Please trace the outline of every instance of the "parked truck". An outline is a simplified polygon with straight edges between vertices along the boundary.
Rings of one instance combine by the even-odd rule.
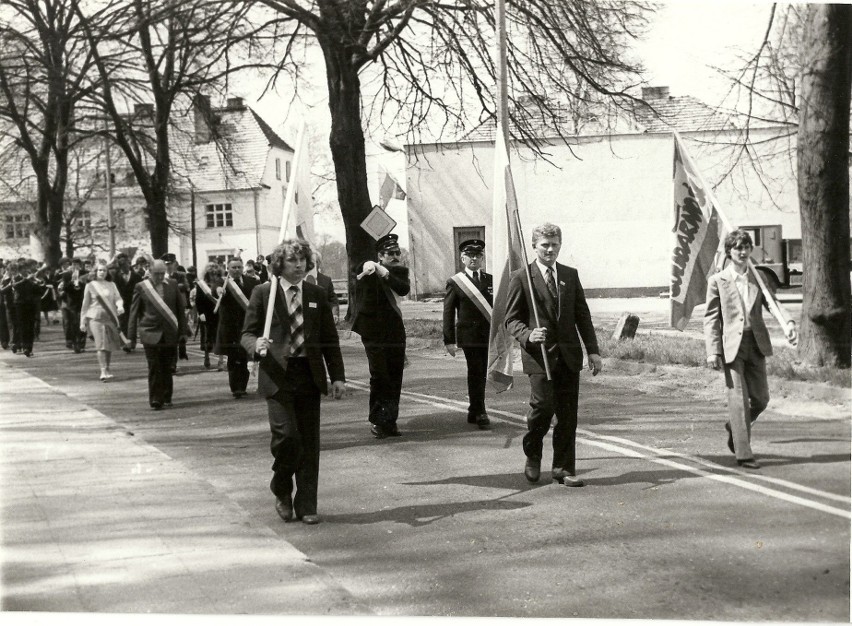
[[[740,226],[740,228],[750,234],[754,243],[754,247],[751,258],[757,270],[760,271],[768,287],[772,289],[802,287],[802,244],[801,239],[783,239],[781,225]]]

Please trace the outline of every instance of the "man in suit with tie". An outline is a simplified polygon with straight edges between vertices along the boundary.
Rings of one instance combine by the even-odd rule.
[[[575,450],[580,373],[583,363],[582,340],[593,376],[603,369],[595,332],[577,269],[556,263],[562,244],[561,228],[546,222],[532,231],[532,243],[536,258],[534,262],[512,275],[508,292],[506,326],[522,347],[523,371],[529,375],[531,388],[530,409],[527,417],[528,431],[523,440],[523,449],[526,456],[525,475],[529,482],[539,481],[544,437],[548,433],[554,413],[557,421],[553,434],[552,479],[567,486],[582,487],[585,483],[576,476],[576,454]],[[547,363],[551,375],[549,381],[543,353],[547,354]],[[538,320],[533,306],[537,308]]]
[[[257,287],[252,293],[242,334],[242,345],[252,359],[259,360],[258,391],[266,398],[271,435],[271,451],[274,458],[270,488],[276,497],[276,511],[285,522],[300,520],[306,524],[318,524],[317,502],[320,444],[320,399],[329,392],[326,371],[330,377],[333,399],[339,399],[345,394],[345,372],[337,333],[330,306],[320,288],[303,280],[312,266],[310,245],[304,240],[288,239],[277,246],[271,255],[270,282]],[[268,337],[264,335],[271,292],[274,286],[273,310]],[[296,493],[293,498],[294,477]]]
[[[492,276],[482,270],[485,242],[478,239],[470,239],[461,243],[459,249],[464,269],[447,280],[443,311],[443,335],[446,351],[455,358],[457,346],[463,350],[467,366],[467,382],[469,398],[468,423],[475,424],[481,429],[488,429],[490,424],[485,407],[485,388],[493,293]]]
[[[397,424],[405,359],[406,339],[405,327],[397,298],[408,294],[410,290],[408,269],[401,264],[401,252],[396,234],[387,234],[376,242],[377,261],[366,260],[355,268],[356,288],[352,330],[360,335],[368,359],[370,375],[369,420],[373,436],[379,439],[400,434]]]
[[[243,264],[239,258],[232,258],[228,263],[228,275],[222,290],[218,313],[219,317],[215,349],[215,353],[221,356],[227,356],[227,365],[230,389],[234,398],[239,399],[246,395],[247,384],[249,379],[248,356],[241,343],[242,331],[246,313],[252,291],[259,283],[257,278],[243,275]]]
[[[173,391],[173,363],[176,358],[178,345],[186,343],[187,329],[182,298],[175,283],[165,280],[166,272],[166,264],[158,259],[150,265],[150,277],[136,284],[128,322],[128,338],[134,350],[138,336],[144,347],[148,368],[149,403],[152,409],[159,410],[165,406],[171,406]]]
[[[745,230],[736,229],[727,236],[724,243],[725,255],[732,262],[726,268],[710,277],[708,282],[704,328],[708,367],[718,370],[724,368],[729,418],[726,424],[728,449],[736,456],[738,465],[751,469],[759,469],[760,465],[755,459],[750,445],[752,425],[769,403],[769,393],[765,361],[772,353],[772,344],[763,319],[762,306],[770,307],[754,277],[749,271],[748,262],[753,249],[751,237]],[[795,346],[797,339],[796,325],[789,313],[774,301],[785,323],[785,334],[789,342]]]
[[[132,305],[132,300],[136,284],[141,281],[141,277],[131,269],[129,256],[124,252],[119,252],[116,255],[113,263],[110,268],[111,277],[117,288],[123,302],[124,312],[119,316],[120,326],[120,330],[126,335],[128,328],[128,322],[129,312]]]

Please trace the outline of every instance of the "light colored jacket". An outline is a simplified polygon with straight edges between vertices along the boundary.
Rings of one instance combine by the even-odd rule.
[[[710,277],[708,282],[704,330],[707,356],[722,355],[726,364],[735,360],[741,344],[745,323],[745,315],[748,311],[750,326],[758,348],[764,356],[770,356],[773,352],[770,337],[763,319],[762,306],[769,307],[751,271],[748,275],[748,298],[744,303],[736,284],[736,275],[733,265],[729,266]],[[779,304],[779,309],[786,323],[792,320],[789,315]]]

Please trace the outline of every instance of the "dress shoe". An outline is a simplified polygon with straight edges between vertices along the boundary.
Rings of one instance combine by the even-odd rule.
[[[316,514],[306,514],[301,517],[301,520],[304,524],[313,525],[320,523],[320,517]]]
[[[168,408],[173,406],[172,402],[169,400],[170,401],[165,401],[163,404],[163,406]]]
[[[540,460],[537,460],[527,457],[525,465],[524,474],[527,480],[532,483],[536,483],[540,478]]]
[[[275,509],[280,518],[285,522],[289,522],[294,520],[293,511],[292,500],[290,496],[286,496],[282,499],[277,497],[276,499]]]
[[[467,419],[467,423],[472,424],[476,424],[477,422],[478,416],[476,415],[468,415]]]
[[[203,366],[204,364],[205,369],[210,369],[211,365],[210,361],[209,356],[205,356],[204,359]]]
[[[247,394],[246,393],[245,391],[237,391],[232,394],[235,399],[240,399]]]
[[[573,472],[569,472],[561,468],[553,468],[552,473],[552,478],[554,481],[570,487],[582,487],[586,483],[577,477]]]
[[[150,407],[154,410],[161,410],[163,406],[161,402],[155,401],[150,403]]]
[[[480,414],[476,419],[476,423],[480,430],[485,430],[489,429],[490,425],[490,420],[486,414]]]
[[[735,453],[732,431],[730,423],[726,421],[725,428],[727,432],[727,446],[731,453]]]
[[[370,432],[374,437],[378,439],[382,439],[386,438],[389,434],[382,425],[376,424],[371,424]]]
[[[754,459],[749,459],[739,460],[738,458],[737,462],[739,466],[749,469],[760,469],[760,464]]]

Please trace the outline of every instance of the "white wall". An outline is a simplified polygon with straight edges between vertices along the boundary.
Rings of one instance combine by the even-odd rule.
[[[581,138],[576,146],[549,148],[551,164],[526,151],[512,153],[511,159],[525,239],[529,243],[531,228],[544,221],[554,222],[563,229],[563,248],[559,261],[578,268],[585,289],[667,288],[669,281],[673,223],[672,176],[673,138],[666,134]],[[439,292],[454,269],[453,227],[486,225],[486,260],[490,249],[493,145],[479,144],[409,146],[407,177],[409,224],[413,255],[412,267],[417,296]],[[715,191],[719,202],[735,225],[782,224],[784,238],[799,238],[798,207],[793,166],[787,158],[761,159],[777,207],[757,177],[738,167]],[[717,181],[730,166],[732,148],[706,144],[709,137],[696,134],[686,139],[688,148],[708,181]]]

